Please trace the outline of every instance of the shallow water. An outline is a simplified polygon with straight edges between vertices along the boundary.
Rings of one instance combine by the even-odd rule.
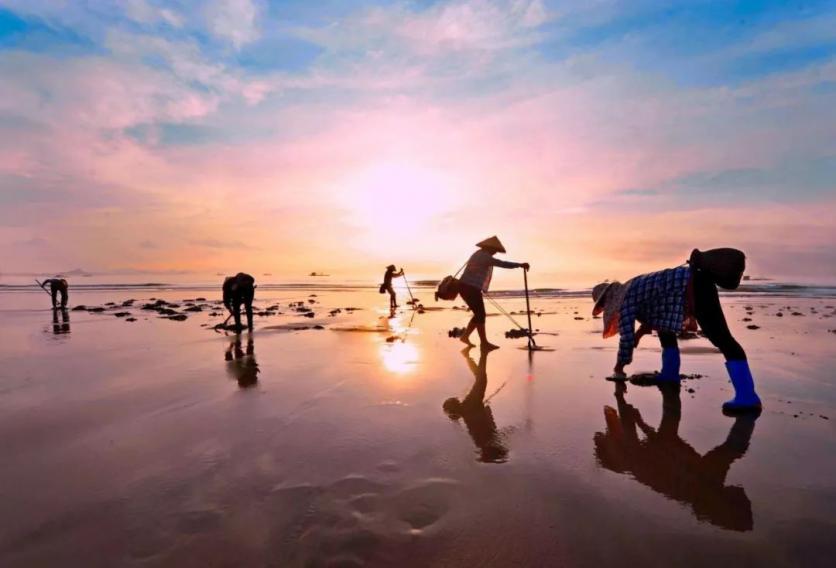
[[[536,298],[538,344],[550,349],[529,354],[518,349],[526,342],[502,337],[514,324],[498,315],[487,320],[491,337],[503,347],[481,358],[477,349],[465,354],[446,331],[467,322],[467,314],[426,297],[427,305],[449,308],[418,314],[405,310],[389,321],[384,297],[369,291],[316,291],[313,319],[287,309],[289,301],[308,301],[311,290],[258,290],[259,307],[280,303],[280,315],[257,317],[255,333],[234,336],[208,328],[225,318],[198,311],[179,323],[133,307],[95,313],[72,311],[54,321],[46,295],[20,292],[0,294],[0,444],[1,448],[0,566],[349,566],[598,565],[605,564],[830,566],[836,547],[836,437],[836,340],[833,300],[801,298],[725,298],[727,319],[749,355],[765,410],[757,420],[723,417],[719,405],[732,395],[720,355],[703,339],[682,341],[683,372],[703,377],[684,381],[680,393],[606,381],[618,345],[600,338],[600,320],[590,319],[588,301],[570,298]],[[136,307],[151,296],[177,302],[209,292],[75,291],[72,304],[99,305],[137,297]],[[631,371],[651,371],[659,365],[658,341],[646,337]],[[525,309],[521,299],[500,300],[509,312]],[[330,317],[332,308],[363,307]],[[113,316],[129,310],[137,322]]]

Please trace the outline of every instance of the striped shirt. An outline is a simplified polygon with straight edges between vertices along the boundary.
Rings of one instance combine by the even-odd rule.
[[[472,286],[487,293],[492,277],[493,267],[498,266],[504,268],[517,268],[521,265],[514,262],[499,260],[483,249],[479,249],[469,259],[460,280],[463,283]]]
[[[690,266],[682,266],[677,268],[669,269],[635,277],[626,283],[627,289],[619,313],[619,329],[620,339],[618,355],[618,362],[626,365],[631,362],[635,341],[635,320],[658,331],[679,333],[683,328],[685,316],[686,293],[691,274]]]

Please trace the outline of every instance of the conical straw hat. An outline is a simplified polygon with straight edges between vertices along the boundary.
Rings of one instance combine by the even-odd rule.
[[[490,250],[494,250],[501,253],[506,253],[506,250],[500,241],[497,236],[493,236],[476,244],[476,246],[481,248]]]
[[[592,297],[595,304],[593,310],[593,316],[603,313],[604,324],[603,337],[607,338],[617,334],[618,319],[622,303],[626,294],[629,283],[623,284],[617,281],[612,282],[604,282],[597,285],[593,288]]]

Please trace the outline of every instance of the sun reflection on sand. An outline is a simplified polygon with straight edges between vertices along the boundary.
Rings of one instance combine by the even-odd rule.
[[[388,326],[392,334],[387,338],[374,338],[381,342],[379,346],[379,353],[384,367],[387,371],[400,375],[408,374],[414,371],[420,360],[420,352],[415,343],[407,342],[407,338],[415,331],[412,327],[415,315],[413,311],[406,323],[400,318],[388,318]]]
[[[414,344],[401,342],[401,340],[390,343],[382,343],[380,347],[380,354],[383,365],[386,370],[392,373],[403,375],[408,374],[414,371],[420,361],[420,352]]]

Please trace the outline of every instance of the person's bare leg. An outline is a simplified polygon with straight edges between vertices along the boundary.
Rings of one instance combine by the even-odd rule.
[[[486,333],[485,322],[479,322],[476,326],[480,339],[481,349],[485,350],[489,350],[498,349],[499,346],[491,343],[487,340]]]
[[[464,332],[460,337],[459,340],[470,348],[476,346],[470,340],[470,336],[476,328],[475,316],[470,319],[470,320]]]

